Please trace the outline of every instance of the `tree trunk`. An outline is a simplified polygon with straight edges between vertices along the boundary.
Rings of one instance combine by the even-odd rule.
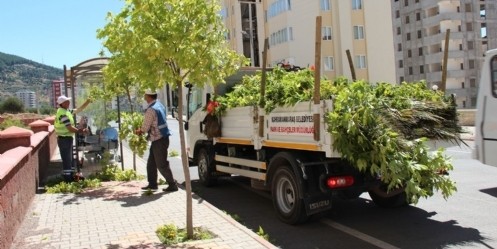
[[[185,180],[187,207],[186,223],[187,235],[188,238],[191,239],[193,238],[193,234],[192,211],[192,197],[191,182],[188,161],[188,157],[186,153],[186,145],[184,133],[183,110],[183,86],[182,82],[178,82],[177,86],[178,88],[178,96],[179,94],[178,103],[179,132],[181,149],[181,155],[183,167],[184,172]]]

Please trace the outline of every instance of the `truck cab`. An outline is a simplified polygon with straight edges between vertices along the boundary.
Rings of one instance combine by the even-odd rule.
[[[475,151],[476,159],[487,165],[497,166],[497,86],[497,48],[486,52],[479,85],[479,89],[477,103],[477,109],[475,127],[476,131],[475,138]]]

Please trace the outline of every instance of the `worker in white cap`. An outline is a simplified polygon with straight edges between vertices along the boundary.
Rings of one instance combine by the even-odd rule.
[[[86,108],[91,101],[89,99],[80,107],[74,110],[69,110],[70,102],[71,98],[70,98],[63,95],[58,97],[57,102],[59,108],[58,108],[54,122],[54,126],[57,137],[57,141],[63,166],[63,176],[65,181],[70,182],[74,180],[73,176],[74,172],[73,167],[73,135],[76,133],[83,133],[87,132],[87,128],[76,128],[76,127],[73,115],[75,115],[81,111]]]
[[[169,145],[169,137],[171,134],[166,122],[167,116],[165,107],[157,99],[157,91],[147,90],[145,93],[144,98],[148,105],[144,116],[144,120],[141,127],[134,132],[139,135],[146,133],[148,133],[147,139],[151,141],[150,150],[147,165],[147,175],[148,185],[142,188],[145,190],[158,190],[158,176],[157,169],[165,179],[169,186],[162,190],[166,192],[173,192],[178,190],[177,186],[172,173],[169,162],[167,159],[168,154],[167,152]]]

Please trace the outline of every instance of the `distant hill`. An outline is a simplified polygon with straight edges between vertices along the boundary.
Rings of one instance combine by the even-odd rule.
[[[55,80],[63,78],[63,70],[57,68],[32,61],[21,57],[0,52],[0,101],[9,96],[14,96],[16,91],[25,90],[36,92],[40,102],[44,102],[48,103],[48,93],[50,89],[52,80]]]

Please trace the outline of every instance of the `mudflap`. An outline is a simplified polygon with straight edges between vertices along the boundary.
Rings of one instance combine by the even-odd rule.
[[[303,199],[304,201],[307,216],[308,216],[322,212],[328,210],[332,208],[332,200],[331,196],[323,195],[319,195],[315,196],[310,196]]]

